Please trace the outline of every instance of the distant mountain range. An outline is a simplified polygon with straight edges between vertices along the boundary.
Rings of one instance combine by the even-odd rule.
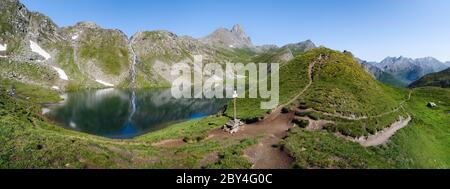
[[[273,62],[284,63],[301,54],[317,47],[311,40],[290,44],[280,47],[273,45],[255,46],[241,25],[235,25],[231,29],[221,28],[202,38],[196,39],[189,36],[179,36],[169,31],[160,30],[139,32],[129,38],[122,31],[115,29],[105,29],[92,22],[80,22],[73,26],[59,27],[48,17],[40,13],[28,11],[26,7],[17,0],[0,0],[0,7],[1,14],[0,21],[0,77],[36,84],[57,90],[61,90],[108,86],[129,86],[132,82],[139,87],[169,86],[171,80],[170,71],[165,65],[181,61],[193,62],[193,55],[202,55],[204,63],[213,62],[217,63],[232,62],[262,62],[269,63]],[[388,57],[380,63],[358,60],[374,77],[383,82],[398,86],[405,86],[426,74],[440,71],[450,66],[450,62],[443,63],[431,57],[418,59]]]
[[[376,62],[370,62],[359,60],[360,63],[364,65],[367,69],[381,81],[396,85],[406,86],[415,81],[419,79],[426,74],[438,72],[450,67],[449,62],[442,62],[432,57],[418,58],[416,59],[408,58],[400,56],[401,57],[388,57],[378,63]],[[383,78],[378,78],[382,75],[384,75]],[[385,80],[388,79],[388,81]]]

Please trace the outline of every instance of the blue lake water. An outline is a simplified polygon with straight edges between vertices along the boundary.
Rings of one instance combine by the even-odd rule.
[[[112,138],[130,138],[161,129],[171,124],[192,119],[197,119],[218,113],[223,110],[229,99],[176,99],[172,97],[170,89],[136,90],[138,91],[109,88],[111,89],[90,90],[80,91],[67,94],[67,98],[64,103],[50,107],[50,112],[46,115],[55,122],[66,128],[95,135]]]

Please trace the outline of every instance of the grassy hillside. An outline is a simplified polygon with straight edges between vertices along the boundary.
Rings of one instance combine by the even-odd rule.
[[[313,73],[313,83],[310,89],[301,100],[305,102],[307,106],[324,112],[337,113],[344,115],[366,116],[375,115],[398,107],[399,102],[405,98],[404,94],[382,84],[374,79],[366,72],[359,65],[350,55],[327,49],[322,48],[313,51],[312,61],[316,61]]]
[[[394,77],[393,75],[383,71],[378,77],[377,75],[377,80],[378,80],[383,83],[397,87],[403,87],[407,85],[403,82]]]
[[[450,86],[450,68],[447,69],[440,72],[428,74],[419,79],[420,80],[415,81],[408,86],[413,88],[415,87],[434,86],[438,87],[449,88]]]
[[[59,100],[58,94],[36,86],[6,80],[2,80],[0,87],[0,143],[0,168],[201,168],[250,168],[251,164],[248,159],[243,156],[243,151],[250,146],[258,142],[258,136],[241,138],[208,139],[208,133],[224,124],[229,119],[221,116],[216,116],[180,123],[159,131],[147,134],[134,139],[126,140],[113,140],[67,130],[53,124],[40,114],[40,106],[35,103],[52,102]],[[406,111],[413,117],[413,121],[406,127],[397,132],[391,140],[385,145],[365,148],[358,144],[335,135],[336,130],[329,128],[317,131],[310,131],[297,127],[290,130],[287,137],[279,143],[294,159],[296,168],[450,168],[448,145],[450,132],[448,125],[450,106],[450,93],[449,89],[431,88],[420,88],[413,91],[411,99],[403,103],[404,110],[397,113],[384,116],[379,119],[349,120],[333,117],[318,113],[311,113],[311,118],[316,117],[320,119],[335,120],[337,128],[342,128],[341,132],[349,128],[350,133],[356,133],[365,124],[385,126],[393,122],[397,115],[403,115]],[[171,147],[158,147],[151,144],[169,140],[183,140],[187,142],[183,145]],[[5,93],[12,85],[16,86],[18,96],[27,98],[13,98]],[[212,154],[218,154],[218,160],[210,162],[203,161]],[[437,103],[438,107],[431,109],[425,106],[429,101]]]
[[[300,55],[293,60],[280,67],[280,104],[284,104],[293,98],[305,88],[309,82],[309,78],[308,71],[310,64],[314,63],[312,71],[312,84],[301,98],[293,103],[297,104],[301,103],[310,108],[320,111],[331,113],[336,113],[348,116],[368,116],[377,114],[397,108],[399,103],[406,97],[407,93],[392,88],[384,85],[374,79],[349,55],[336,51],[325,48],[317,48]],[[261,99],[239,99],[237,103],[238,109],[238,116],[243,119],[250,119],[264,116],[267,110],[261,110],[259,106]],[[226,114],[231,115],[231,110],[228,110]]]
[[[117,32],[108,30],[100,30],[86,29],[82,36],[85,37],[79,47],[79,54],[82,59],[87,60],[91,59],[96,60],[96,65],[104,72],[111,75],[120,75],[122,70],[127,70],[130,64],[130,56],[126,39],[123,35]]]
[[[296,127],[289,131],[288,136],[281,143],[289,153],[295,160],[295,166],[298,168],[450,168],[450,152],[448,146],[450,143],[448,136],[450,135],[450,127],[447,126],[450,121],[448,114],[450,107],[450,90],[446,89],[430,88],[422,88],[414,91],[410,100],[404,106],[406,110],[413,117],[413,121],[406,127],[397,132],[387,144],[374,147],[365,148],[358,144],[347,140],[334,134],[334,132],[323,131],[310,131]],[[432,109],[425,106],[428,101],[438,102],[438,107]]]

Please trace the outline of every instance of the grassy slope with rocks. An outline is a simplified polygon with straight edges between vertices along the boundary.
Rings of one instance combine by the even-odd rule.
[[[82,37],[86,37],[81,43],[79,47],[79,51],[81,59],[87,60],[92,59],[96,60],[99,68],[104,72],[108,74],[116,76],[120,75],[123,70],[128,70],[130,63],[130,55],[128,51],[128,47],[126,39],[123,35],[118,32],[107,30],[101,30],[87,29],[83,31]]]

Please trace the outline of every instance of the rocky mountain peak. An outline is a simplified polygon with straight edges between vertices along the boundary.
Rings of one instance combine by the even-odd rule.
[[[312,41],[308,39],[308,40],[297,43],[285,45],[283,48],[289,48],[292,52],[294,56],[299,55],[297,54],[302,53],[308,51],[312,49],[317,48],[317,47]]]
[[[233,26],[231,32],[238,35],[245,35],[245,33],[241,26],[238,24],[237,24]]]
[[[216,30],[211,34],[205,37],[200,39],[200,41],[207,44],[216,46],[220,46],[230,48],[238,48],[253,47],[253,45],[250,37],[247,36],[242,27],[238,24],[233,26],[231,30],[229,30],[225,28],[220,28]]]

